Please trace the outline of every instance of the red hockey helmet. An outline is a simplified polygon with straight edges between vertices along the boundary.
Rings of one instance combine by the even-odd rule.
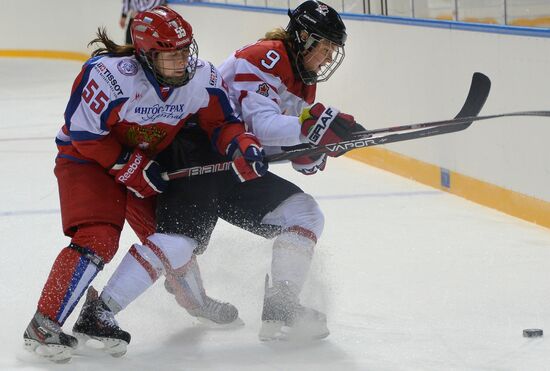
[[[150,10],[138,13],[133,20],[131,28],[131,33],[137,59],[146,67],[151,70],[160,84],[174,87],[183,86],[193,77],[196,69],[198,58],[198,47],[194,39],[191,25],[183,19],[183,17],[175,11],[165,6],[159,6]],[[159,69],[156,62],[159,52],[174,52],[180,50],[189,50],[189,56],[187,61],[186,73],[182,76],[175,77],[171,76],[165,76]]]

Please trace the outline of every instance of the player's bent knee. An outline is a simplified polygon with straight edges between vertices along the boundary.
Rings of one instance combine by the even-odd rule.
[[[71,241],[71,245],[79,246],[90,251],[94,255],[100,258],[105,264],[110,262],[118,249],[120,234],[120,230],[118,227],[111,224],[91,224],[79,226]]]
[[[315,237],[311,239],[315,241],[322,235],[325,220],[323,214],[317,202],[311,195],[304,193],[299,193],[291,196],[282,203],[273,211],[282,215],[283,224],[282,225],[283,230],[295,229],[298,228],[311,233]]]
[[[148,238],[149,243],[145,245],[150,248],[155,255],[163,264],[167,272],[171,271],[174,272],[183,267],[192,259],[194,249],[198,246],[196,240],[183,235],[171,235],[156,233]]]

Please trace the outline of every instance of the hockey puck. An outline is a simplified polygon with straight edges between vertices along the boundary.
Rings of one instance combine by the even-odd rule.
[[[535,337],[539,337],[543,336],[543,330],[541,329],[524,329],[523,332],[523,337],[527,337],[530,338]]]

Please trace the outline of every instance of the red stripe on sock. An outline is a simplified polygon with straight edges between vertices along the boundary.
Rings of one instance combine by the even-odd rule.
[[[155,244],[149,240],[146,240],[145,243],[146,246],[151,249],[155,255],[159,258],[161,262],[164,266],[167,273],[173,271],[173,269],[168,259],[164,254],[162,250]]]
[[[130,248],[129,252],[145,270],[146,270],[150,277],[153,282],[154,282],[158,279],[158,275],[156,271],[150,263],[141,256],[135,247],[135,245],[134,245]]]
[[[283,231],[284,232],[296,233],[297,234],[301,236],[305,237],[311,240],[315,243],[317,243],[317,237],[314,232],[311,231],[305,228],[296,225],[288,228]]]

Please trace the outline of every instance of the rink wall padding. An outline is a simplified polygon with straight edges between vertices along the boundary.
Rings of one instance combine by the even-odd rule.
[[[520,218],[550,229],[550,203],[509,190],[456,172],[381,148],[369,148],[350,151],[346,156],[370,165],[396,174],[418,182],[464,198],[477,203],[500,211],[515,217]]]
[[[530,110],[548,110],[550,102],[550,29],[513,27],[430,20],[344,14],[349,36],[344,63],[328,82],[318,85],[318,101],[354,115],[367,129],[446,119],[454,117],[464,101],[472,74],[478,70],[492,78],[492,90],[481,115]],[[461,132],[350,152],[351,157],[535,223],[550,228],[550,153],[547,142],[550,137],[550,120],[537,118],[506,118],[473,125]],[[120,2],[108,0],[87,1],[57,0],[55,8],[40,0],[4,0],[0,21],[0,31],[11,36],[0,40],[0,57],[55,58],[84,61],[91,52],[87,45],[94,37],[98,27],[105,27],[113,40],[120,43],[124,40],[124,30],[119,27]],[[195,3],[186,5],[170,4],[193,25],[201,57],[218,65],[235,50],[260,38],[273,27],[286,25],[288,18],[284,9],[267,9],[225,5]],[[19,20],[14,14],[26,14],[25,27],[21,27]]]

